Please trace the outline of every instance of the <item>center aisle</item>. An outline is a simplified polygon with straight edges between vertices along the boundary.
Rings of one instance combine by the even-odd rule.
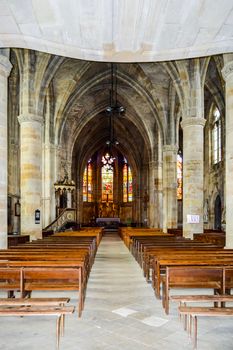
[[[170,303],[170,314],[166,316],[160,301],[156,299],[151,285],[146,283],[141,269],[117,234],[109,234],[104,236],[100,244],[88,283],[85,303],[82,317],[78,318],[77,311],[73,314],[66,317],[65,324],[65,336],[61,338],[60,350],[144,350],[148,349],[161,350],[192,350],[192,343],[179,320],[176,303]],[[36,317],[0,317],[0,350],[36,350],[40,349],[47,350],[55,350],[55,334],[56,330],[54,317]],[[232,318],[203,318],[198,319],[198,350],[233,350]],[[70,303],[77,307],[77,292],[70,291],[58,292],[56,296],[71,297]],[[53,292],[33,292],[33,297],[55,297]],[[3,291],[0,296],[5,297]],[[177,293],[182,294],[182,290]]]
[[[183,331],[182,326],[178,319],[177,313],[173,315],[166,316],[161,305],[161,301],[156,300],[151,285],[146,283],[141,269],[118,235],[114,234],[109,234],[104,236],[98,250],[88,283],[87,293],[84,310],[83,314],[77,325],[77,341],[76,345],[78,350],[125,350],[164,349],[169,350],[192,349],[187,333]]]

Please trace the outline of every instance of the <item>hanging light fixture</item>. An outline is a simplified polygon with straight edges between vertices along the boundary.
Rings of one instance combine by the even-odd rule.
[[[107,115],[109,116],[109,133],[110,138],[106,141],[106,145],[110,147],[119,145],[119,141],[115,138],[114,131],[114,121],[115,117],[122,115],[125,111],[125,108],[121,105],[118,104],[117,95],[117,66],[112,63],[111,64],[111,80],[110,99],[110,103],[105,110]]]

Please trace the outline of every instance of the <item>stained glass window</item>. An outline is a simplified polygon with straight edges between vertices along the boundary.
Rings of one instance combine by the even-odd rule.
[[[114,170],[113,166],[114,158],[112,157],[107,153],[102,157],[102,161],[103,165],[101,170],[102,182],[102,201],[107,202],[113,202],[113,184]]]
[[[128,164],[126,159],[124,159],[123,172],[123,202],[132,202],[133,195],[132,182],[132,174],[130,166]]]
[[[128,168],[126,162],[123,167],[123,202],[127,202],[128,200],[128,193],[127,189],[128,181]]]
[[[83,201],[86,202],[87,200],[87,165],[84,170],[83,181]]]
[[[93,180],[93,175],[92,166],[90,162],[87,167],[87,181],[88,179],[87,188],[88,202],[92,202],[93,198],[93,191],[92,186],[93,188],[92,178]]]
[[[91,160],[89,160],[87,165],[84,170],[83,181],[83,201],[88,202],[92,202],[93,200],[93,171],[92,167]]]
[[[182,157],[178,152],[177,157],[177,199],[180,200],[182,199],[182,183],[183,161]]]
[[[213,117],[212,136],[212,146],[213,164],[216,164],[221,161],[221,118],[220,113],[217,107],[215,107],[213,111]]]
[[[128,166],[128,202],[132,202],[133,196],[132,180],[132,174],[130,166]]]

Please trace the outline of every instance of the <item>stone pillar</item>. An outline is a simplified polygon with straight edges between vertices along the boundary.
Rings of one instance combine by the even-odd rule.
[[[165,145],[163,148],[163,232],[167,232],[167,228],[177,228],[177,146],[173,145]]]
[[[193,238],[193,233],[203,233],[203,136],[203,130],[205,123],[205,118],[191,117],[182,121],[181,125],[183,129],[183,236],[187,238]]]
[[[157,206],[156,199],[155,176],[156,178],[156,163],[155,161],[151,161],[149,164],[149,185],[148,198],[144,198],[144,207],[148,205],[149,207],[149,215],[148,213],[149,219],[149,226],[151,227],[155,227],[156,217]],[[148,200],[148,203],[145,202]],[[146,195],[145,192],[144,195]]]
[[[29,234],[32,239],[37,239],[42,237],[42,217],[40,217],[40,222],[35,224],[35,210],[39,209],[42,216],[41,208],[42,194],[42,131],[43,117],[37,115],[27,114],[21,114],[18,118],[21,128],[20,127],[21,147],[21,234]]]
[[[151,175],[149,173],[149,165],[148,163],[144,163],[142,166],[141,171],[140,185],[141,205],[141,222],[144,227],[150,227],[151,224],[149,216],[150,210],[150,204],[151,192],[150,194],[151,189],[149,186],[149,181],[148,181]],[[145,202],[145,194],[147,194],[148,199],[146,203]]]
[[[82,193],[82,182],[79,176],[77,176],[76,181],[76,219],[78,224],[81,225],[82,221],[82,212],[83,208]]]
[[[226,56],[230,57],[230,55],[224,55],[225,65],[222,71],[223,76],[226,82],[225,95],[226,104],[225,129],[225,136],[226,140],[225,147],[225,181],[226,221],[226,248],[233,248],[233,193],[233,58],[231,54],[231,61],[226,63]]]
[[[0,54],[0,248],[7,248],[7,143],[8,145],[7,138],[7,93],[8,77],[10,73],[12,67],[10,62],[8,58]]]
[[[132,203],[132,213],[133,221],[139,225],[140,225],[141,221],[141,204],[140,189],[140,185],[139,187],[140,180],[138,174],[137,177],[136,176],[135,181],[133,189],[133,197],[134,199]],[[119,217],[120,215],[120,210],[119,212]],[[120,198],[119,201],[120,203]]]
[[[163,209],[162,204],[161,198],[162,188],[161,183],[162,185],[162,172],[161,170],[162,164],[160,161],[156,160],[157,161],[151,161],[149,164],[149,194],[148,192],[149,198],[149,204],[148,202],[149,210],[149,225],[150,227],[161,228],[162,226],[162,222],[161,218]]]

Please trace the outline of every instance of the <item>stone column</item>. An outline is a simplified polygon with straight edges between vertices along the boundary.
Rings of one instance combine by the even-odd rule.
[[[165,145],[163,148],[163,232],[167,232],[167,228],[177,228],[177,146],[173,145]]]
[[[151,161],[149,164],[149,200],[148,204],[149,208],[149,226],[152,227],[158,228],[162,227],[162,222],[161,218],[163,209],[161,201],[162,185],[161,187],[162,181],[162,172],[161,170],[162,164],[160,161],[156,160],[157,161]]]
[[[150,177],[149,172],[149,164],[145,162],[144,162],[141,168],[140,185],[140,197],[141,201],[140,205],[141,219],[140,217],[141,224],[145,227],[146,227],[150,226],[149,213],[149,199],[146,204],[146,206],[144,201],[145,193],[147,193],[147,198],[149,194],[149,198],[150,198],[150,194],[149,181],[148,181]]]
[[[7,93],[8,77],[10,73],[12,66],[8,58],[0,54],[0,248],[7,248],[7,146],[8,142],[7,141]]]
[[[184,119],[181,124],[183,129],[183,236],[187,238],[193,238],[193,233],[203,233],[203,136],[203,130],[205,123],[205,118],[191,117],[190,118]]]
[[[225,129],[225,136],[226,140],[225,147],[225,184],[226,218],[226,248],[233,248],[233,193],[233,55],[224,55],[225,65],[222,71],[223,76],[226,82],[225,95],[226,104]],[[226,58],[230,57],[232,61],[226,62]]]
[[[133,197],[134,199],[132,203],[132,216],[133,220],[138,226],[141,222],[141,204],[140,189],[140,185],[139,187],[140,180],[138,175],[137,175],[134,180],[135,182],[133,188]],[[120,210],[119,212],[119,217],[120,215]],[[119,198],[119,202],[121,201]]]
[[[21,128],[20,127],[21,147],[21,234],[29,234],[32,239],[37,239],[42,237],[42,214],[41,210],[42,188],[42,131],[43,117],[31,114],[21,114],[18,118]],[[39,209],[41,214],[40,223],[35,223],[35,210]]]
[[[79,176],[77,176],[76,181],[76,219],[78,224],[81,225],[82,221],[82,212],[83,208],[82,193],[82,182]]]

